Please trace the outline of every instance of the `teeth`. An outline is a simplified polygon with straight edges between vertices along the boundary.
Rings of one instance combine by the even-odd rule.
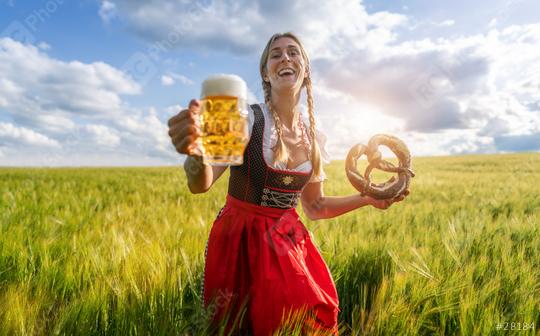
[[[289,68],[281,70],[278,74],[281,76],[281,75],[294,74],[294,70],[293,70]]]

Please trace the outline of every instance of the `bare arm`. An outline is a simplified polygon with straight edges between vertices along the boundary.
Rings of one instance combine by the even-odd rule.
[[[203,193],[209,190],[215,182],[223,173],[227,167],[225,166],[214,166],[204,165],[200,156],[188,156],[184,164],[184,168],[187,178],[189,190],[193,193]]]
[[[306,185],[302,193],[301,198],[302,205],[305,213],[309,219],[314,220],[332,218],[367,205],[371,205],[380,209],[387,209],[392,203],[402,201],[408,193],[408,190],[402,195],[394,199],[382,200],[377,200],[370,197],[358,194],[347,196],[324,196],[323,182],[314,182]]]

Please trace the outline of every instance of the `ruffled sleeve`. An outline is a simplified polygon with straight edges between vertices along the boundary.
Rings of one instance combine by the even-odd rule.
[[[327,149],[327,135],[316,126],[315,131],[315,137],[320,150],[321,162],[324,164],[329,164],[331,159]],[[326,174],[323,167],[322,167],[320,176],[317,179],[314,174],[308,182],[308,183],[315,182],[321,182],[326,180]],[[310,124],[308,112],[302,109],[302,119],[304,123],[309,130],[311,124]]]
[[[253,109],[250,107],[252,106],[248,104],[247,106],[248,116],[247,115],[248,123],[248,130],[249,138],[251,138],[252,131],[254,123],[254,118],[255,120]]]

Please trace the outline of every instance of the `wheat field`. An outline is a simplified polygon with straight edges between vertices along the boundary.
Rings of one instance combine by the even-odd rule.
[[[214,219],[225,200],[227,181],[225,174],[207,194],[191,195],[187,189],[183,170],[180,166],[163,168],[0,168],[0,335],[201,335],[214,333],[208,323],[209,316],[200,306],[200,292],[206,240]],[[413,162],[417,175],[412,182],[410,197],[384,211],[372,208],[363,208],[333,219],[310,221],[298,210],[332,272],[340,298],[340,330],[342,335],[497,335],[502,334],[537,335],[540,326],[540,153],[415,158]],[[326,166],[325,194],[330,195],[347,195],[355,192],[346,178],[341,160]]]

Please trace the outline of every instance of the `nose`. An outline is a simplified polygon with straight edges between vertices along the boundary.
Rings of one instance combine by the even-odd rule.
[[[284,61],[290,61],[291,59],[288,53],[286,52],[285,51],[282,55],[282,60],[281,58],[282,63]]]

